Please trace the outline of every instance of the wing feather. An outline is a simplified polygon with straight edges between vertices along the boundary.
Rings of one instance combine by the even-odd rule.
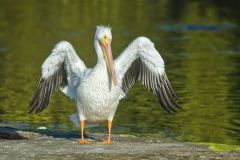
[[[148,39],[144,37],[140,37],[133,41],[123,52],[118,58],[114,61],[118,78],[119,83],[126,94],[133,85],[134,85],[137,80],[141,81],[143,85],[147,87],[157,98],[163,109],[170,113],[172,112],[176,112],[176,108],[181,108],[178,104],[178,98],[170,83],[166,74],[164,66],[164,62],[160,55],[155,48],[152,42]]]
[[[48,106],[50,98],[55,90],[60,88],[65,94],[71,98],[75,98],[76,93],[76,87],[78,84],[86,69],[85,65],[82,61],[77,55],[71,44],[65,41],[62,41],[55,46],[52,52],[48,58],[44,62],[42,66],[42,74],[39,81],[37,86],[33,97],[29,105],[29,113],[33,112],[38,113],[45,109]]]

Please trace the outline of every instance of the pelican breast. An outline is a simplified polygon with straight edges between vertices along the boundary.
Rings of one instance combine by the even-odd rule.
[[[80,113],[82,113],[86,120],[93,121],[107,120],[110,115],[115,112],[116,109],[119,102],[121,90],[119,86],[115,86],[112,81],[111,77],[109,75],[105,62],[104,63],[100,63],[95,66],[89,74],[84,77],[81,82],[78,88],[77,89],[78,101],[77,103],[80,110]]]

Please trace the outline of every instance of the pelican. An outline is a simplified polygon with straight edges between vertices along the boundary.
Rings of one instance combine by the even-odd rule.
[[[50,98],[55,90],[59,89],[70,98],[76,101],[78,121],[81,132],[80,143],[85,144],[91,143],[84,138],[84,134],[85,121],[95,122],[98,121],[108,121],[108,139],[103,143],[110,144],[111,142],[111,136],[112,121],[119,103],[120,99],[124,98],[129,89],[134,85],[137,80],[141,81],[143,85],[147,87],[157,98],[162,108],[169,112],[175,112],[177,108],[180,108],[176,94],[171,85],[166,74],[164,66],[164,62],[159,53],[155,48],[153,43],[147,37],[139,37],[129,44],[127,48],[113,61],[111,46],[112,39],[111,28],[103,26],[97,26],[94,38],[94,45],[98,60],[96,65],[92,68],[87,68],[84,63],[79,57],[70,43],[66,41],[59,42],[53,49],[51,54],[46,59],[42,65],[41,70],[41,76],[35,91],[35,93],[29,105],[29,113],[38,113],[44,110],[48,105]]]

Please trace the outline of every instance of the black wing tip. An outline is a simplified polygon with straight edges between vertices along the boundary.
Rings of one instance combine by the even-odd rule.
[[[36,113],[34,114],[39,113],[40,110],[42,110],[42,106],[40,106],[44,103],[39,101],[39,97],[35,98],[37,97],[33,98],[31,102],[28,107],[28,112],[29,114]]]
[[[38,113],[36,111],[36,107],[38,106],[34,106],[30,105],[28,107],[28,114],[36,113],[34,114]]]
[[[34,112],[32,110],[28,110],[28,114],[32,114]]]
[[[34,97],[28,107],[28,112],[29,114],[34,113],[36,114],[41,112],[42,111],[48,106],[49,98],[50,97],[46,97],[42,99],[39,97]]]
[[[176,107],[174,108],[167,109],[163,108],[168,114],[176,114],[176,113],[184,111],[185,110],[181,107],[180,106],[178,107],[174,106]],[[162,105],[161,104],[161,106],[162,106]]]
[[[172,114],[179,112],[180,111],[184,111],[182,107],[177,103],[175,103],[171,106],[170,110],[171,109],[170,113],[174,113]]]
[[[161,100],[158,101],[165,101],[164,103],[160,103],[161,107],[162,106],[164,110],[171,114],[173,113],[177,113],[179,111],[183,111],[182,107],[176,102],[172,100],[169,101],[171,102],[166,102],[167,101],[165,97],[162,97]]]
[[[181,110],[181,108],[176,99],[176,95],[175,97],[168,89],[167,91],[167,86],[163,85],[165,84],[163,82],[159,87],[157,93],[158,96],[157,96],[160,103],[160,104],[164,110],[165,110],[169,113],[175,113],[179,110]]]
[[[28,110],[28,114],[32,114],[33,112],[33,110]]]
[[[30,106],[29,107],[28,114],[37,114],[41,112],[45,109],[45,107],[43,108],[39,108],[41,107],[37,108],[35,105],[34,107]]]
[[[30,103],[29,102],[28,112],[29,114],[34,113],[36,114],[41,112],[48,106],[50,98],[55,89],[60,87],[61,86],[66,86],[67,84],[66,72],[65,72],[63,63],[61,63],[58,71],[56,71],[53,75],[48,77],[49,78],[44,78],[40,77],[40,79],[35,91],[35,93]]]

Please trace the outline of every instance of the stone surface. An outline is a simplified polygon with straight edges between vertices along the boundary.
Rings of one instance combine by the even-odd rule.
[[[208,146],[204,145],[181,142],[161,140],[152,138],[142,138],[125,135],[112,135],[113,144],[109,145],[99,144],[94,136],[100,139],[106,138],[106,135],[96,134],[91,134],[92,137],[89,140],[93,141],[93,144],[85,145],[79,144],[78,140],[79,134],[73,132],[39,131],[32,132],[28,131],[21,131],[17,129],[6,127],[0,127],[0,160],[7,160],[9,159],[14,160],[33,159],[42,160],[46,159],[57,160],[65,160],[84,159],[88,160],[95,159],[118,159],[122,160],[135,159],[149,159],[172,160],[184,160],[188,159],[197,160],[195,159],[204,160],[214,159],[221,160],[240,160],[240,152],[218,152],[209,150]]]

